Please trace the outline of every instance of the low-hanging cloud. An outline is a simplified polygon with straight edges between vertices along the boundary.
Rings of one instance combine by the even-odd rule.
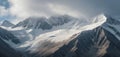
[[[10,11],[8,13],[12,15],[17,17],[17,20],[23,20],[25,18],[32,16],[44,16],[48,17],[54,15],[61,15],[66,14],[76,17],[80,18],[78,17],[84,16],[91,17],[101,13],[108,13],[114,15],[120,15],[120,9],[119,4],[120,6],[120,0],[8,0],[8,1],[10,5],[10,7],[6,10],[7,9],[1,8],[5,10],[1,10],[4,12]]]
[[[69,6],[58,4],[55,2],[50,2],[50,0],[9,0],[9,1],[11,5],[10,10],[13,15],[17,15],[19,17],[24,17],[25,18],[31,16],[47,16],[48,17],[54,15],[60,15],[63,14],[61,15],[66,14],[76,17],[82,16],[82,14],[80,14],[80,12],[76,10],[69,7]]]

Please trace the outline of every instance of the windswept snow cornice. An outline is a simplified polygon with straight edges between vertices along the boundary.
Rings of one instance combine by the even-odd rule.
[[[89,24],[81,28],[85,31],[86,30],[91,30],[104,24],[105,22],[106,24],[107,18],[104,14],[100,14],[102,15],[99,15],[93,19],[92,18],[92,23]]]
[[[93,22],[95,23],[98,22],[105,23],[107,21],[107,17],[103,14],[102,14],[98,15],[98,16],[94,18]]]

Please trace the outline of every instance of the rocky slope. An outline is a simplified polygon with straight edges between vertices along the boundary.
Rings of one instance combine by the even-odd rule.
[[[14,43],[15,44],[21,43],[20,42],[13,34],[6,30],[2,28],[0,28],[0,57],[21,57],[22,55],[23,54],[19,52],[12,48],[9,44],[10,43],[6,43],[6,42],[10,42],[9,41]]]

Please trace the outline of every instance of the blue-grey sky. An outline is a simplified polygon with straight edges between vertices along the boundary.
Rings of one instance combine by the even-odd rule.
[[[9,20],[23,20],[23,19],[28,17],[31,16],[46,16],[48,17],[54,15],[61,15],[66,14],[76,17],[84,17],[82,16],[87,17],[92,17],[102,13],[105,13],[115,15],[120,15],[120,0],[0,0],[0,20],[8,19]]]
[[[10,5],[9,4],[8,0],[0,0],[0,6],[4,6],[6,9],[9,8]]]

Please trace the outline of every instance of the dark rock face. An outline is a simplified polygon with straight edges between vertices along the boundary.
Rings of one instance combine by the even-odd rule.
[[[4,29],[0,28],[0,39],[3,39],[9,41],[10,39],[13,43],[17,44],[20,43],[19,39],[16,38],[13,34],[8,31]]]
[[[12,47],[8,45],[9,44],[2,40],[7,40],[7,41],[11,40],[12,42],[16,44],[20,43],[20,41],[12,34],[6,30],[5,30],[1,28],[0,29],[0,57],[21,57],[22,56],[21,53],[20,53],[12,48]]]
[[[68,43],[70,44],[65,45],[58,50],[53,54],[47,57],[119,57],[120,55],[120,42],[117,38],[116,40],[116,37],[109,32],[105,30],[101,27],[99,27],[95,29],[94,30],[82,32],[78,37],[70,42]]]
[[[12,48],[0,38],[0,57],[22,57],[21,53],[17,51]]]

